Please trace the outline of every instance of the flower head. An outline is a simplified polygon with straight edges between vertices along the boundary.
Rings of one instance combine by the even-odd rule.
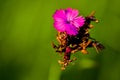
[[[69,8],[64,10],[60,9],[62,10],[57,10],[54,14],[53,16],[54,20],[54,26],[58,31],[57,36],[56,38],[59,43],[60,44],[56,45],[53,43],[52,42],[52,46],[55,50],[57,52],[61,55],[62,55],[62,60],[60,60],[57,62],[61,65],[61,69],[64,70],[67,66],[68,65],[75,60],[77,59],[75,58],[76,57],[72,58],[71,57],[72,53],[74,53],[80,51],[82,52],[80,53],[86,54],[88,53],[87,48],[95,48],[97,53],[98,52],[100,51],[105,48],[104,47],[101,43],[100,43],[90,36],[89,30],[92,28],[93,28],[91,23],[92,21],[97,22],[99,21],[95,18],[94,13],[94,11],[89,15],[84,18],[82,16],[78,16],[78,10],[73,9]],[[72,35],[74,36],[71,36]]]
[[[53,16],[54,21],[54,25],[55,29],[61,32],[65,32],[70,35],[74,35],[78,34],[78,28],[82,27],[84,24],[85,20],[82,16],[78,16],[79,13],[78,10],[70,8],[68,8],[64,10],[63,9],[57,10],[56,11]]]

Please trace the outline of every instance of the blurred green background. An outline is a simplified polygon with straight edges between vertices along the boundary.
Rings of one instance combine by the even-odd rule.
[[[120,0],[0,0],[0,80],[120,80],[120,41],[119,43],[120,35],[120,25],[119,27],[120,19]],[[69,65],[65,71],[61,71],[60,68],[59,64],[57,62],[58,59],[61,59],[51,46],[51,42],[54,41],[57,45],[56,36],[56,31],[53,27],[53,21],[52,16],[56,9],[64,8],[68,8],[69,7],[77,9],[78,9],[83,16],[87,16],[91,11],[95,10],[96,12],[95,16],[99,19],[100,23],[97,24],[93,23],[95,27],[91,31],[91,36],[95,38],[103,44],[107,48],[101,52],[98,55],[94,49],[89,49],[89,53],[88,55],[84,55],[79,52],[78,52],[72,56],[77,56],[77,62],[76,60],[73,64]]]

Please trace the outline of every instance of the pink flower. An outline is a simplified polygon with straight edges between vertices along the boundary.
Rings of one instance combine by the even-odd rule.
[[[78,34],[78,28],[82,27],[84,24],[85,20],[82,16],[78,16],[79,13],[78,10],[70,8],[64,10],[63,9],[57,10],[56,11],[53,16],[54,21],[54,25],[55,29],[61,32],[65,32],[70,35],[74,35]]]

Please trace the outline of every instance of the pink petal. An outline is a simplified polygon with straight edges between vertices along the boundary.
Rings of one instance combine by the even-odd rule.
[[[70,24],[66,24],[65,27],[66,25],[66,30],[67,34],[71,35],[75,35],[78,34],[77,28]]]
[[[67,20],[70,21],[74,19],[74,18],[78,16],[79,13],[78,10],[70,8],[69,7],[66,11]]]
[[[62,20],[66,19],[66,17],[65,10],[56,10],[56,11],[53,15],[53,19],[56,21],[64,21]]]
[[[85,19],[81,16],[78,17],[73,20],[73,25],[78,28],[83,26],[85,22]]]
[[[57,11],[53,14],[54,24],[55,29],[62,32],[65,31],[65,27],[64,24],[66,17],[65,10],[55,10]]]
[[[64,32],[66,28],[65,24],[62,22],[55,21],[54,24],[55,29],[59,31]]]

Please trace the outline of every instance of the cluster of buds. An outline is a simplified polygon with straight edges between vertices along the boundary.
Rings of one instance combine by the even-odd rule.
[[[103,49],[104,47],[103,45],[90,36],[89,29],[93,28],[93,25],[91,23],[92,21],[97,23],[99,21],[95,18],[94,13],[93,11],[91,14],[86,17],[85,18],[85,22],[83,26],[78,29],[78,34],[76,35],[70,35],[65,32],[62,32],[58,31],[57,38],[56,36],[58,43],[59,41],[59,45],[55,45],[52,41],[52,46],[55,50],[57,52],[61,55],[62,55],[62,60],[60,60],[57,62],[61,65],[61,69],[64,70],[68,64],[69,64],[73,61],[77,59],[75,58],[71,59],[70,56],[71,58],[71,54],[76,52],[79,51],[84,54],[88,54],[87,48],[93,48],[91,47],[95,48],[95,49],[97,53]]]

